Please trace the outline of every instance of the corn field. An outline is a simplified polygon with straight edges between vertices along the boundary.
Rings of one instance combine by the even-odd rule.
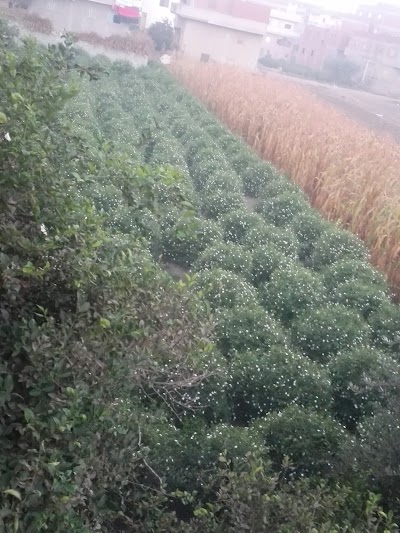
[[[327,218],[350,230],[364,240],[370,249],[372,262],[385,273],[396,294],[400,295],[400,183],[399,176],[400,146],[390,139],[373,133],[319,100],[298,84],[285,82],[263,75],[252,74],[231,66],[178,62],[171,66],[172,73],[208,106],[233,131],[244,138],[264,159],[270,161],[289,175],[308,195],[314,207],[318,208]]]

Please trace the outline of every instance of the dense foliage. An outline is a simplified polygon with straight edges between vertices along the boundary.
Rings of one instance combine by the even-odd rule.
[[[365,250],[355,238],[322,220],[286,178],[260,160],[157,66],[134,71],[129,65],[75,54],[70,42],[46,50],[31,42],[16,42],[7,27],[2,26],[0,56],[2,83],[0,95],[0,266],[1,270],[0,383],[1,456],[0,461],[0,529],[7,531],[145,531],[376,532],[397,530],[388,506],[396,508],[398,463],[394,444],[399,412],[391,402],[399,377],[399,313],[379,275],[367,264]],[[386,445],[391,451],[386,459],[394,474],[380,472],[371,457]],[[246,211],[244,195],[262,196],[257,213]],[[167,271],[178,266],[186,268],[184,279],[176,281]],[[384,510],[372,491],[382,491]]]

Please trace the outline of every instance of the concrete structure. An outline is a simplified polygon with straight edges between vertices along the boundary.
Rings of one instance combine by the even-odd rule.
[[[341,33],[335,28],[325,28],[311,25],[307,26],[299,42],[299,46],[295,58],[295,63],[304,67],[315,71],[319,71],[323,69],[324,65],[328,58],[338,56],[338,52],[341,40]]]
[[[59,33],[65,30],[73,32],[95,32],[102,36],[106,36],[126,33],[129,29],[129,20],[124,23],[116,23],[114,18],[115,12],[113,8],[114,3],[113,0],[73,0],[69,1],[63,0],[31,0],[28,10],[50,20],[52,23],[55,31]],[[136,0],[138,11],[141,5],[141,0]]]
[[[350,16],[341,18],[333,16],[326,18],[321,15],[319,24],[313,24],[309,23],[306,27],[299,41],[298,50],[295,57],[295,63],[309,69],[317,71],[322,70],[327,60],[337,57],[344,57],[345,51],[349,43],[351,36],[357,33],[367,31],[368,25],[364,22]],[[316,19],[310,16],[310,21]]]
[[[146,29],[154,23],[166,19],[172,23],[174,22],[174,16],[170,8],[171,8],[172,0],[142,0],[141,19],[141,27]]]
[[[305,26],[304,16],[298,13],[297,4],[289,4],[285,7],[271,9],[271,11],[264,45],[261,51],[261,56],[269,56],[275,60],[293,61],[294,55],[297,50],[299,40],[304,30]]]
[[[359,83],[372,91],[391,96],[400,96],[400,36],[395,36],[366,33],[353,36],[350,40],[345,52],[346,57],[360,66],[360,72],[358,78]]]
[[[239,65],[253,70],[256,66],[268,23],[269,9],[259,3],[241,0],[191,0],[191,4],[185,3],[175,5],[175,26],[177,34],[177,43],[180,54],[204,61],[214,61]]]
[[[395,6],[383,3],[379,3],[375,5],[360,5],[357,11],[357,18],[367,24],[369,33],[378,34],[400,35],[400,7]]]

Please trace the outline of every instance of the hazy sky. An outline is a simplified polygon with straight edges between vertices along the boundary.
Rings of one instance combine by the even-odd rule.
[[[309,0],[309,3],[311,3],[325,7],[335,10],[351,11],[355,11],[359,4],[372,4],[383,3],[395,5],[400,7],[400,0],[383,0],[379,1],[369,0]]]

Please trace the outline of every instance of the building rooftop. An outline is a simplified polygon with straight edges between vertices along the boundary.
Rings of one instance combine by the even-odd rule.
[[[260,22],[223,13],[206,9],[201,9],[183,4],[174,5],[174,13],[180,17],[213,25],[262,36],[266,34],[267,26],[267,22]]]

